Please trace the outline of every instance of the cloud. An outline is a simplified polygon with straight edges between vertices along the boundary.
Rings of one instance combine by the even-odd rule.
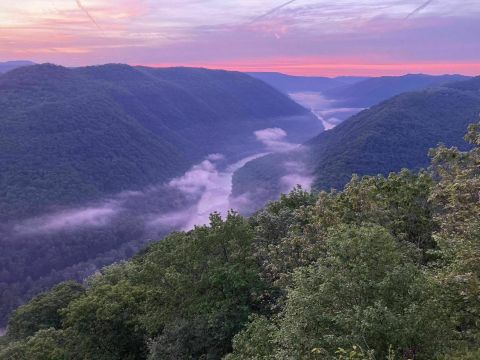
[[[474,74],[480,71],[478,34],[480,30],[480,2],[473,0],[428,2],[428,12],[420,0],[386,0],[352,1],[305,0],[294,2],[273,0],[257,1],[197,1],[157,2],[145,0],[75,0],[88,7],[88,14],[102,26],[102,32],[94,31],[91,18],[82,13],[75,1],[23,0],[19,2],[3,1],[0,7],[1,38],[0,51],[4,59],[29,58],[37,62],[53,62],[71,66],[112,62],[123,62],[133,64],[185,65],[227,68],[244,71],[280,71],[295,74],[337,75],[342,74],[382,75],[415,72],[445,73],[450,72]]]
[[[221,154],[217,153],[213,153],[215,154],[211,154],[206,157],[206,160],[213,161],[220,161],[225,159],[225,156]]]
[[[298,147],[298,144],[293,144],[285,140],[287,133],[283,129],[279,128],[268,128],[260,130],[254,132],[256,139],[264,144],[268,151],[275,152],[285,152],[290,151]]]
[[[111,220],[115,216],[121,211],[119,204],[112,202],[108,202],[96,207],[88,207],[68,210],[37,217],[22,222],[14,226],[14,233],[21,236],[26,235],[44,234],[62,231],[73,231],[82,228],[99,227],[106,226]]]
[[[286,137],[287,133],[282,129],[278,128],[267,128],[265,129],[259,130],[254,132],[255,135],[258,141],[277,141],[282,139]]]
[[[190,223],[190,219],[195,211],[195,206],[183,210],[156,214],[151,214],[146,220],[146,227],[149,229],[167,228],[180,229],[186,229]]]
[[[174,179],[169,182],[169,186],[176,188],[186,193],[191,194],[195,194],[205,190],[205,188],[213,185],[221,180],[217,169],[215,165],[212,161],[208,160],[204,160],[199,164],[192,167],[192,169],[187,172],[182,176]]]
[[[282,176],[280,180],[281,191],[285,193],[291,191],[295,186],[300,185],[304,189],[309,190],[313,181],[313,177],[305,165],[304,161],[297,161],[289,160],[284,163],[285,168],[287,172],[287,175]]]
[[[285,140],[287,134],[282,128],[268,128],[260,130],[254,132],[256,138],[264,144],[271,151],[275,153],[288,153],[286,156],[287,160],[283,162],[284,169],[286,174],[280,178],[280,188],[282,193],[289,192],[295,185],[300,185],[304,188],[309,189],[313,179],[308,172],[304,161],[304,157],[307,149],[299,144],[293,144]]]
[[[15,237],[19,237],[80,231],[96,228],[107,227],[125,218],[133,220],[136,225],[143,226],[147,234],[154,237],[159,232],[164,234],[173,230],[188,230],[197,225],[207,224],[211,213],[215,211],[225,214],[231,209],[244,202],[242,198],[231,198],[233,173],[250,161],[268,153],[259,153],[248,156],[234,163],[227,166],[225,156],[217,153],[208,155],[205,160],[193,166],[189,171],[165,184],[159,184],[148,187],[142,190],[124,191],[106,199],[100,200],[93,204],[53,212],[20,221],[13,225],[5,224],[0,224],[0,232]]]
[[[242,194],[238,196],[232,196],[232,178],[234,173],[250,161],[269,154],[264,151],[246,157],[229,165],[223,154],[211,154],[182,175],[164,184],[158,184],[141,190],[125,191],[92,204],[54,212],[21,221],[14,225],[12,234],[19,237],[80,231],[111,226],[117,222],[127,218],[137,225],[143,226],[146,234],[153,237],[174,230],[190,230],[196,225],[208,224],[210,214],[215,211],[224,215],[231,209],[250,209],[257,200],[249,194]],[[286,140],[287,134],[282,128],[267,128],[254,132],[256,138],[266,146],[268,151],[281,152],[294,149],[300,154],[302,149],[299,145],[290,143]],[[311,181],[301,162],[291,161],[285,164],[286,174],[281,179],[282,191],[287,192],[298,183],[307,188]]]

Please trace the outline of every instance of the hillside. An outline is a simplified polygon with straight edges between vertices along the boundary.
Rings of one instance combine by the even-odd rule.
[[[429,162],[427,151],[441,142],[448,146],[465,147],[463,140],[463,131],[469,123],[478,119],[480,111],[480,87],[475,86],[465,90],[456,88],[478,83],[478,78],[439,88],[400,95],[360,113],[327,133],[323,136],[319,135],[306,144],[311,147],[311,159],[315,176],[314,187],[319,188],[342,187],[348,180],[353,172],[362,175],[386,174],[405,168],[416,169],[427,166]]]
[[[174,177],[179,177],[209,154],[218,153],[225,155],[222,164],[265,150],[253,131],[278,126],[288,131],[290,141],[302,142],[322,130],[321,124],[306,110],[267,84],[241,73],[188,68],[155,69],[113,65],[69,69],[47,64],[19,68],[0,76],[0,249],[0,329],[11,310],[35,294],[63,280],[84,278],[101,267],[133,255],[154,237],[162,236],[176,224],[169,221],[158,226],[149,224],[164,212],[183,209],[195,203],[199,194],[180,191],[165,184]]]
[[[270,204],[248,219],[232,211],[223,218],[217,213],[210,214],[210,224],[185,232],[176,232],[150,245],[132,259],[102,269],[83,283],[69,281],[37,296],[12,314],[5,337],[0,338],[0,359],[133,359],[138,360],[181,359],[323,359],[328,360],[419,359],[471,360],[479,358],[480,324],[477,320],[480,309],[478,284],[480,280],[478,239],[480,226],[478,194],[480,187],[480,124],[471,124],[465,137],[472,149],[466,152],[440,146],[434,150],[430,170],[418,173],[405,170],[387,176],[352,178],[343,191],[312,193],[297,189]]]
[[[34,65],[34,63],[30,61],[9,61],[5,62],[0,62],[0,74],[7,72],[20,67]]]
[[[437,76],[421,74],[409,74],[402,76],[387,76],[365,79],[355,83],[328,89],[323,92],[325,97],[335,101],[338,107],[369,107],[401,93],[422,90],[427,88],[444,84],[456,81],[467,80],[468,77],[460,75],[443,75]]]
[[[444,142],[448,146],[464,147],[462,135],[468,123],[477,119],[480,112],[479,78],[468,80],[422,91],[402,94],[381,103],[350,118],[338,126],[315,137],[306,144],[305,167],[309,170],[313,180],[313,186],[317,189],[343,188],[353,174],[366,175],[385,174],[405,168],[418,169],[428,165],[428,149]],[[236,172],[233,178],[233,195],[254,194],[252,198],[271,199],[277,197],[281,186],[281,179],[289,173],[286,164],[298,158],[296,153],[271,155],[252,161]]]
[[[166,69],[135,68],[124,65],[114,65],[69,69],[48,64],[19,68],[0,77],[0,166],[2,170],[0,177],[0,219],[31,215],[54,205],[73,204],[121,191],[141,188],[150,184],[162,182],[182,172],[209,153],[224,152],[241,156],[242,152],[255,151],[253,131],[281,123],[288,130],[303,119],[307,132],[322,130],[306,110],[266,84],[241,73],[184,68]],[[301,131],[291,135],[307,139]]]
[[[248,74],[253,77],[261,80],[269,84],[275,88],[285,93],[308,92],[323,92],[330,89],[348,85],[365,79],[366,78],[354,77],[343,77],[335,78],[311,76],[296,76],[273,72],[249,72]]]

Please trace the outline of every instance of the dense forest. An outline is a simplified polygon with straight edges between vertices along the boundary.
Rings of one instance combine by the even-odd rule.
[[[252,152],[261,147],[252,132],[279,124],[297,140],[306,140],[323,129],[309,112],[283,94],[264,83],[239,72],[186,68],[157,69],[116,64],[78,68],[69,68],[48,64],[18,68],[0,76],[0,169],[0,221],[22,218],[63,205],[75,205],[122,191],[139,189],[168,180],[179,175],[211,153],[242,156],[248,151]]]
[[[480,112],[480,77],[425,90],[401,94],[361,112],[328,131],[322,133],[307,142],[303,152],[298,152],[268,155],[250,162],[236,172],[233,178],[233,193],[237,195],[248,191],[261,199],[274,199],[280,186],[281,179],[287,172],[286,164],[297,159],[303,159],[313,179],[313,188],[328,190],[332,188],[341,189],[350,180],[351,174],[368,175],[387,174],[406,168],[413,170],[428,166],[428,149],[434,147],[439,143],[458,147],[465,150],[469,147],[461,140],[469,119],[475,119]]]
[[[210,154],[218,152],[233,160],[260,151],[262,144],[254,137],[254,131],[275,126],[284,128],[290,141],[304,141],[323,129],[313,115],[283,94],[262,82],[239,72],[190,68],[169,68],[157,69],[116,64],[75,68],[44,64],[17,68],[0,76],[0,249],[0,328],[4,327],[9,312],[42,290],[67,279],[82,279],[103,266],[131,256],[152,239],[165,235],[167,230],[151,233],[145,230],[145,216],[163,211],[174,211],[187,201],[173,189],[163,189],[164,183],[183,173]],[[67,226],[78,219],[102,224],[101,215],[114,213],[116,217],[103,226],[79,227]],[[68,225],[58,231],[50,231],[44,224],[53,222]],[[8,63],[10,67],[29,63]]]
[[[431,163],[427,170],[392,173],[388,176],[353,176],[342,191],[307,192],[297,188],[247,219],[231,211],[225,219],[214,213],[209,226],[199,226],[188,232],[176,232],[146,248],[129,261],[106,267],[83,284],[66,281],[14,311],[0,347],[1,359],[309,359],[451,359],[473,360],[480,358],[480,242],[480,124],[470,125],[466,138],[471,147],[468,151],[440,146],[430,151]]]

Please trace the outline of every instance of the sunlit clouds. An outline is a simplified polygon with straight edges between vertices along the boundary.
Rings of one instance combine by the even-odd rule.
[[[412,72],[480,74],[480,43],[477,38],[480,31],[480,2],[476,0],[401,0],[297,0],[293,1],[261,0],[52,0],[23,0],[19,2],[0,2],[0,60],[26,59],[38,62],[53,62],[71,66],[116,62],[157,66],[172,65],[200,66],[248,71],[279,71],[296,74],[329,75],[347,74],[368,75],[397,74]]]

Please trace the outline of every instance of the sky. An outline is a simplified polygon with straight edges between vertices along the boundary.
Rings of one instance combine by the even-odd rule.
[[[341,75],[377,76],[424,72],[432,74],[455,73],[480,75],[480,0],[221,0],[0,0],[0,61],[17,60],[31,60],[39,63],[48,62],[69,66],[78,66],[109,63],[127,63],[133,65],[162,66],[195,66],[244,71],[276,71],[296,75],[336,76]]]

